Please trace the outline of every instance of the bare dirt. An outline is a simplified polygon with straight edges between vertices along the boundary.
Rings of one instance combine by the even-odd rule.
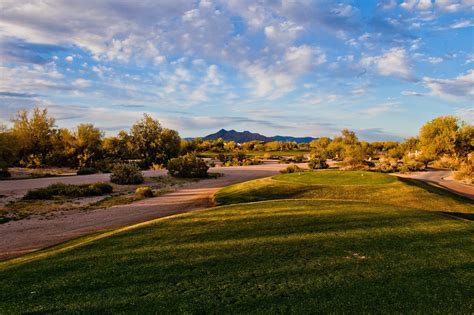
[[[215,192],[224,187],[232,184],[275,175],[282,169],[286,168],[287,164],[266,164],[252,166],[216,168],[210,171],[224,173],[223,177],[184,184],[174,192],[125,205],[121,205],[108,208],[85,211],[75,210],[51,214],[50,216],[31,216],[26,219],[0,224],[0,260],[11,258],[77,237],[104,229],[117,228],[158,218],[191,211],[208,207],[212,205],[212,197]],[[108,180],[109,174],[96,174],[81,176],[46,178],[26,180],[0,181],[0,194],[8,194],[21,195],[30,189],[44,187],[50,184],[60,182],[71,184],[82,184]],[[145,176],[154,176],[163,175],[165,171],[147,171]]]

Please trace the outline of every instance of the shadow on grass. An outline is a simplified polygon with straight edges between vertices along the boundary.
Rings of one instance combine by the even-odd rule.
[[[440,212],[446,215],[457,217],[468,220],[473,221],[474,221],[474,214],[470,213],[451,212],[450,212]]]
[[[164,221],[161,225],[127,232],[77,249],[74,253],[62,254],[0,273],[3,281],[0,287],[0,310],[10,313],[34,311],[95,313],[112,311],[138,313],[324,313],[371,312],[470,313],[469,294],[470,282],[467,276],[472,266],[469,261],[472,248],[471,233],[462,222],[451,222],[442,216],[424,212],[414,213],[408,218],[402,210],[389,219],[384,211],[378,215],[370,211],[362,216],[348,211],[341,216],[320,213],[320,219],[302,213],[297,220],[291,221],[286,218],[268,217],[257,223],[261,229],[246,224],[244,219],[229,223],[224,227],[203,233],[200,227],[181,229],[179,225]],[[428,218],[433,229],[429,234],[410,226],[409,233],[403,233],[412,222],[424,226]],[[366,233],[354,234],[346,229],[361,224],[378,229],[367,229]],[[266,238],[265,242],[252,242],[238,243],[239,238]],[[223,245],[210,248],[198,246],[203,242],[217,241]],[[322,221],[328,226],[319,228],[317,223]],[[306,233],[311,233],[307,237],[291,238]],[[192,246],[182,248],[179,243],[187,243]],[[347,237],[340,237],[339,233],[348,232]],[[318,233],[325,233],[325,238],[318,238]]]
[[[408,178],[398,177],[398,180],[408,185],[417,187],[434,194],[454,199],[457,201],[469,204],[474,204],[474,201],[466,197],[457,194],[448,190],[449,189],[439,187],[435,182],[424,182],[419,180]]]

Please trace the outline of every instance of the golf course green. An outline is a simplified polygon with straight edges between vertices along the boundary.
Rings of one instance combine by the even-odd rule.
[[[15,259],[0,263],[0,314],[31,313],[187,313],[192,314],[221,313],[413,313],[466,314],[474,312],[473,286],[474,280],[474,249],[473,202],[432,186],[383,174],[362,172],[320,171],[279,175],[226,187],[215,195],[216,207],[143,223],[133,227],[94,234]]]

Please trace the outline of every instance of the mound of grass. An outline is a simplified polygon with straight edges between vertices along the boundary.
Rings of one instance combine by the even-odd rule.
[[[280,200],[221,207],[142,224],[136,229],[108,233],[106,238],[96,235],[76,240],[48,250],[20,258],[25,261],[39,258],[23,264],[15,264],[15,260],[0,264],[0,313],[102,313],[207,313],[349,313],[473,313],[472,292],[473,229],[469,222],[437,213],[363,202],[303,200]]]
[[[372,172],[354,171],[340,171],[332,170],[330,171],[326,171],[308,172],[302,173],[297,176],[295,176],[288,174],[279,175],[274,177],[275,180],[288,181],[307,184],[310,185],[359,185],[380,185],[392,183],[397,179],[392,176],[386,176],[382,174]]]
[[[113,187],[107,183],[99,183],[84,185],[72,185],[57,183],[48,186],[44,188],[40,188],[28,191],[22,199],[29,200],[45,200],[52,199],[56,196],[77,197],[98,196],[110,193],[113,191]]]
[[[470,213],[474,213],[474,203],[470,200],[453,194],[445,190],[414,180],[402,179],[389,175],[379,173],[352,171],[320,171],[278,175],[274,177],[256,180],[229,186],[216,193],[214,197],[217,204],[223,205],[259,201],[281,199],[298,199],[302,198],[315,199],[352,200],[414,208],[419,210]],[[355,184],[358,181],[360,185]]]

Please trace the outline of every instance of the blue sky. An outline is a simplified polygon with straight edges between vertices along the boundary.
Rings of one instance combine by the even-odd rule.
[[[474,123],[474,0],[292,1],[203,0],[199,1],[168,0],[154,1],[17,1],[3,0],[0,4],[0,122],[7,123],[18,109],[45,106],[56,117],[58,126],[71,128],[82,122],[93,123],[110,134],[129,127],[145,112],[150,113],[166,127],[177,129],[182,136],[203,136],[221,128],[254,131],[267,135],[332,136],[342,128],[354,129],[364,140],[402,139],[416,134],[423,123],[440,115],[456,115],[467,122]]]

